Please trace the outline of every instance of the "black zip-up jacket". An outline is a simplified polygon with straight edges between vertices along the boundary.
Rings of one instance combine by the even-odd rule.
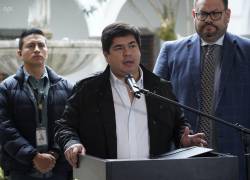
[[[110,82],[110,69],[109,65],[104,72],[98,75],[80,81],[74,88],[72,96],[68,100],[62,119],[56,121],[56,131],[55,138],[59,146],[64,150],[76,143],[82,143],[86,149],[86,153],[95,156],[102,158],[117,158],[117,144],[115,114],[114,104]],[[150,156],[156,156],[170,151],[173,143],[179,148],[180,143],[180,139],[186,125],[189,126],[186,122],[183,113],[179,107],[161,101],[150,96],[146,96],[146,104],[148,117],[148,121],[150,149]],[[176,100],[171,90],[171,84],[155,75],[142,67],[144,88],[149,90],[155,93],[171,99]]]
[[[9,77],[0,84],[0,140],[2,147],[2,155],[1,164],[5,171],[18,171],[27,172],[31,170],[33,166],[32,161],[37,152],[36,145],[36,108],[27,87],[24,84],[24,76],[23,67],[21,66],[15,75]],[[57,161],[56,167],[53,169],[56,171],[61,169],[65,171],[69,166],[63,156],[58,147],[54,142],[54,121],[61,117],[67,98],[71,95],[72,86],[65,80],[56,74],[53,70],[46,66],[50,83],[50,88],[49,88],[47,104],[48,128],[48,145],[49,149],[60,153],[60,157]]]

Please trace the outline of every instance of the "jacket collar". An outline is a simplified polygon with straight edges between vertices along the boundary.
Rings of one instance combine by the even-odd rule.
[[[223,43],[223,51],[222,49],[223,55],[222,54],[221,72],[220,83],[219,87],[217,100],[215,106],[215,110],[216,110],[223,94],[225,87],[229,80],[230,71],[234,68],[233,65],[235,60],[236,50],[238,44],[235,36],[229,33],[226,33],[225,36]]]
[[[144,87],[149,90],[152,90],[157,89],[158,82],[160,81],[158,76],[157,76],[153,74],[142,65],[140,65],[141,68],[143,72],[143,80]],[[107,83],[109,83],[110,73],[110,66],[108,65],[102,74],[100,81],[101,82],[102,82],[100,87],[99,89],[100,93],[101,91],[102,93],[104,89],[107,89],[103,87],[107,87]],[[144,79],[153,79],[149,81],[145,81]],[[111,89],[111,86],[110,87]]]
[[[201,42],[199,37],[198,34],[195,34],[189,38],[187,42],[186,48],[187,48],[186,60],[188,64],[189,68],[190,75],[189,79],[190,77],[193,87],[195,93],[196,91],[196,97],[199,97],[200,93],[200,73],[200,57],[201,45],[200,47]],[[197,100],[199,99],[197,98],[196,98]],[[198,104],[198,101],[197,102]]]
[[[62,79],[62,78],[55,73],[50,67],[46,66],[45,67],[48,74],[49,80],[51,84],[51,85],[55,84]],[[24,70],[23,69],[23,65],[19,67],[14,77],[16,79],[20,82],[21,86],[24,82],[25,78]]]

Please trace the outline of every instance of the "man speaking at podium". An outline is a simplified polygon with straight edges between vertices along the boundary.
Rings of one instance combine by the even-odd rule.
[[[128,159],[135,158],[147,158],[151,156],[163,154],[171,150],[171,145],[174,144],[177,148],[181,146],[185,147],[193,145],[207,145],[203,133],[198,133],[190,136],[189,127],[180,108],[153,98],[139,94],[140,98],[136,98],[129,88],[125,81],[125,76],[129,74],[133,76],[135,80],[135,85],[165,97],[176,100],[171,90],[170,83],[158,77],[140,65],[141,51],[140,34],[137,28],[128,24],[122,23],[115,23],[108,26],[103,30],[101,39],[103,52],[108,65],[104,72],[88,78],[81,81],[75,85],[72,96],[69,99],[64,112],[62,118],[56,122],[56,133],[55,137],[56,141],[64,151],[66,158],[73,167],[77,167],[77,158],[79,154],[87,154],[107,159],[122,158]]]

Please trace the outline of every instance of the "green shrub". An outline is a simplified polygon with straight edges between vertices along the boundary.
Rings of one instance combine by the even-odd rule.
[[[5,180],[6,178],[5,179],[4,174],[2,168],[0,166],[0,180]]]
[[[166,19],[166,20],[162,22],[160,28],[158,32],[158,34],[160,38],[161,39],[166,41],[169,40],[174,40],[178,37],[176,37],[175,28],[175,24],[174,20],[170,20]]]

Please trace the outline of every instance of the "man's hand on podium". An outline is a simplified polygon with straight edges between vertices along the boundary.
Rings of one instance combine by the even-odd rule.
[[[72,145],[65,150],[64,154],[67,160],[70,164],[72,166],[75,168],[79,167],[78,166],[78,162],[79,156],[81,153],[81,155],[85,155],[85,149],[83,145],[81,144],[74,144]]]
[[[188,127],[186,127],[182,136],[181,141],[181,146],[185,147],[194,146],[199,146],[204,147],[202,146],[207,146],[207,142],[205,140],[205,134],[203,133],[198,133],[191,135],[190,136],[190,131]]]

